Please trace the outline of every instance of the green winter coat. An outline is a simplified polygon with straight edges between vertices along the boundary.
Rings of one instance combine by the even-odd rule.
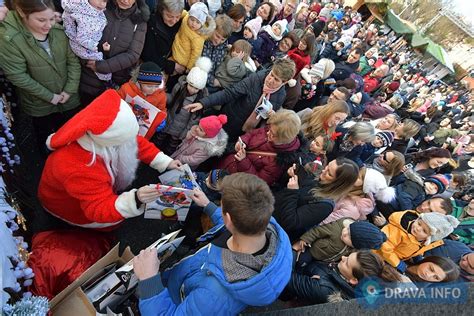
[[[355,221],[351,218],[342,218],[340,219],[325,225],[320,226],[316,226],[302,235],[300,239],[310,244],[311,244],[310,252],[315,260],[329,262],[339,261],[342,257],[350,254],[353,249],[345,244],[341,239],[342,229]]]
[[[458,235],[460,241],[468,245],[474,244],[474,217],[467,214],[465,208],[467,207],[462,207],[454,205],[454,209],[451,215],[455,217],[460,221],[460,225],[454,230],[454,233]]]
[[[10,11],[4,21],[0,25],[0,67],[4,72],[8,80],[17,88],[17,92],[20,99],[20,107],[26,114],[36,117],[43,117],[55,112],[61,112],[75,108],[80,104],[78,92],[79,81],[81,72],[79,61],[70,48],[68,40],[62,27],[57,24],[52,27],[48,36],[49,43],[53,58],[43,49],[23,24],[19,15],[14,11]],[[71,95],[70,99],[64,104],[54,105],[50,102],[55,94],[59,94],[63,91]]]

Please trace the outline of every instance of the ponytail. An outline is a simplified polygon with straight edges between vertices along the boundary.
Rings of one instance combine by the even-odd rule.
[[[395,269],[385,262],[381,257],[369,250],[361,250],[357,252],[357,257],[358,267],[353,269],[352,273],[355,278],[359,281],[366,277],[378,277],[385,281],[389,282],[393,282],[402,281],[402,277]]]

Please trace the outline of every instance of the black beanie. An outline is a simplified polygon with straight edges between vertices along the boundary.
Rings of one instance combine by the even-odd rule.
[[[352,243],[355,249],[380,249],[381,246],[387,239],[386,235],[377,227],[369,222],[363,221],[357,221],[349,225],[349,227],[351,238]]]
[[[156,63],[152,62],[146,62],[142,64],[141,63],[139,70],[137,81],[144,83],[157,84],[161,84],[163,80],[163,75],[162,70]]]

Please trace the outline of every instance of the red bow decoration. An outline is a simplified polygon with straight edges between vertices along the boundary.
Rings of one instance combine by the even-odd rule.
[[[331,140],[335,141],[337,138],[338,137],[342,135],[342,133],[340,132],[333,132],[330,137]]]

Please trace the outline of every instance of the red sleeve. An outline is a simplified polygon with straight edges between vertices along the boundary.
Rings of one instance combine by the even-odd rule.
[[[153,161],[160,151],[155,145],[143,137],[139,135],[137,136],[138,150],[138,158],[144,163],[149,164]]]
[[[68,192],[70,196],[78,200],[86,218],[94,222],[101,223],[105,223],[116,222],[124,219],[116,209],[115,202],[118,196],[113,192],[111,179],[102,162],[98,161],[84,170],[80,169],[70,175],[64,182],[64,189]]]

